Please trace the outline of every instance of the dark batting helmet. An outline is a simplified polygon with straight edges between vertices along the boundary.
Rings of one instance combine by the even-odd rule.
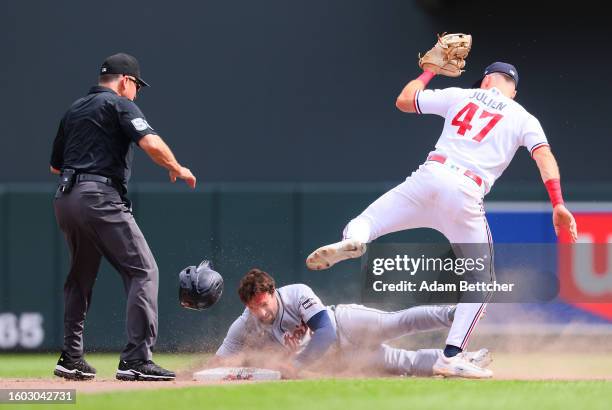
[[[206,309],[215,304],[222,295],[223,287],[223,279],[219,273],[213,270],[210,261],[204,260],[197,266],[190,266],[182,270],[179,274],[179,299],[181,306],[189,309],[200,310]]]

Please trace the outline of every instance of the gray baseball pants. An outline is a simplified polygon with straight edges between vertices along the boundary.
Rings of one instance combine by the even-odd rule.
[[[454,306],[421,306],[394,312],[387,312],[354,304],[335,306],[335,317],[339,339],[341,354],[347,357],[357,357],[368,365],[395,374],[403,374],[419,376],[433,376],[432,366],[442,353],[441,349],[423,349],[415,351],[410,351],[391,347],[383,343],[393,339],[420,332],[438,329],[446,329],[451,326],[454,314]]]
[[[128,342],[121,353],[121,360],[150,360],[152,356],[151,349],[155,344],[158,330],[158,267],[146,241],[130,210],[115,188],[100,182],[87,181],[77,183],[68,194],[61,194],[54,202],[55,213],[58,224],[65,236],[71,257],[70,269],[64,285],[64,351],[74,357],[81,357],[84,351],[83,342],[83,333],[86,314],[91,304],[93,288],[103,255],[121,275],[127,297],[126,314],[126,329]]]

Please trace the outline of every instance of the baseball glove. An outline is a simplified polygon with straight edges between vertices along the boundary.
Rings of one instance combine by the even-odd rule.
[[[434,47],[429,50],[421,57],[419,53],[419,67],[437,74],[453,77],[458,77],[464,72],[465,60],[471,48],[472,40],[471,35],[462,33],[448,34],[444,33],[438,36],[438,40]]]

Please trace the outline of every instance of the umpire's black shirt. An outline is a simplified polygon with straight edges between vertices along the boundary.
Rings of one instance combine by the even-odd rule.
[[[147,122],[143,114],[136,104],[128,99],[120,96],[110,89],[102,86],[93,86],[87,95],[75,101],[62,119],[54,142],[50,165],[56,169],[73,168],[79,173],[95,174],[110,178],[127,192],[127,183],[130,177],[133,154],[132,142],[137,143],[144,135],[156,133]]]

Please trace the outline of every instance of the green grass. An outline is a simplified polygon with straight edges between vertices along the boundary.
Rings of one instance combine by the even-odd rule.
[[[51,354],[25,353],[23,354],[0,354],[0,378],[46,378],[53,377],[53,371],[60,354]],[[162,353],[154,355],[154,361],[163,367],[177,371],[188,368],[191,365],[198,362],[207,355],[199,354],[171,354]],[[97,373],[99,377],[114,377],[119,361],[119,353],[95,353],[93,354],[86,354],[86,360],[97,369]]]
[[[153,410],[184,409],[220,410],[226,409],[270,410],[274,409],[291,410],[314,409],[367,410],[398,409],[450,409],[454,410],[501,409],[539,410],[580,409],[598,410],[609,409],[612,401],[612,383],[603,381],[577,382],[551,381],[479,381],[406,378],[402,379],[318,380],[197,387],[193,388],[121,392],[85,395],[80,393],[77,398],[77,405],[34,405],[32,409],[52,409],[71,408],[99,410],[118,409],[124,410],[137,409]]]
[[[57,410],[62,409],[119,410],[172,410],[177,409],[210,410],[224,409],[245,410],[304,410],[312,407],[316,410],[336,409],[345,410],[362,410],[405,409],[409,410],[432,409],[452,410],[505,409],[533,410],[586,409],[590,410],[609,409],[612,402],[612,381],[538,381],[431,379],[403,378],[379,379],[331,379],[275,382],[269,383],[234,383],[175,389],[141,390],[108,392],[91,394],[77,393],[77,405],[58,405],[24,404],[17,406],[0,404],[0,409],[34,410],[43,409]],[[57,358],[57,354],[0,354],[0,378],[50,378]],[[161,365],[177,371],[198,368],[206,356],[201,354],[157,354],[154,359]],[[86,359],[97,368],[101,378],[113,378],[118,360],[118,354],[89,354]],[[515,365],[517,357],[500,355],[499,366],[503,368]],[[594,368],[595,361],[584,362],[585,369]],[[599,370],[609,376],[609,366]],[[557,361],[551,360],[547,368]],[[606,361],[606,355],[598,360]],[[553,375],[557,369],[549,369]]]

